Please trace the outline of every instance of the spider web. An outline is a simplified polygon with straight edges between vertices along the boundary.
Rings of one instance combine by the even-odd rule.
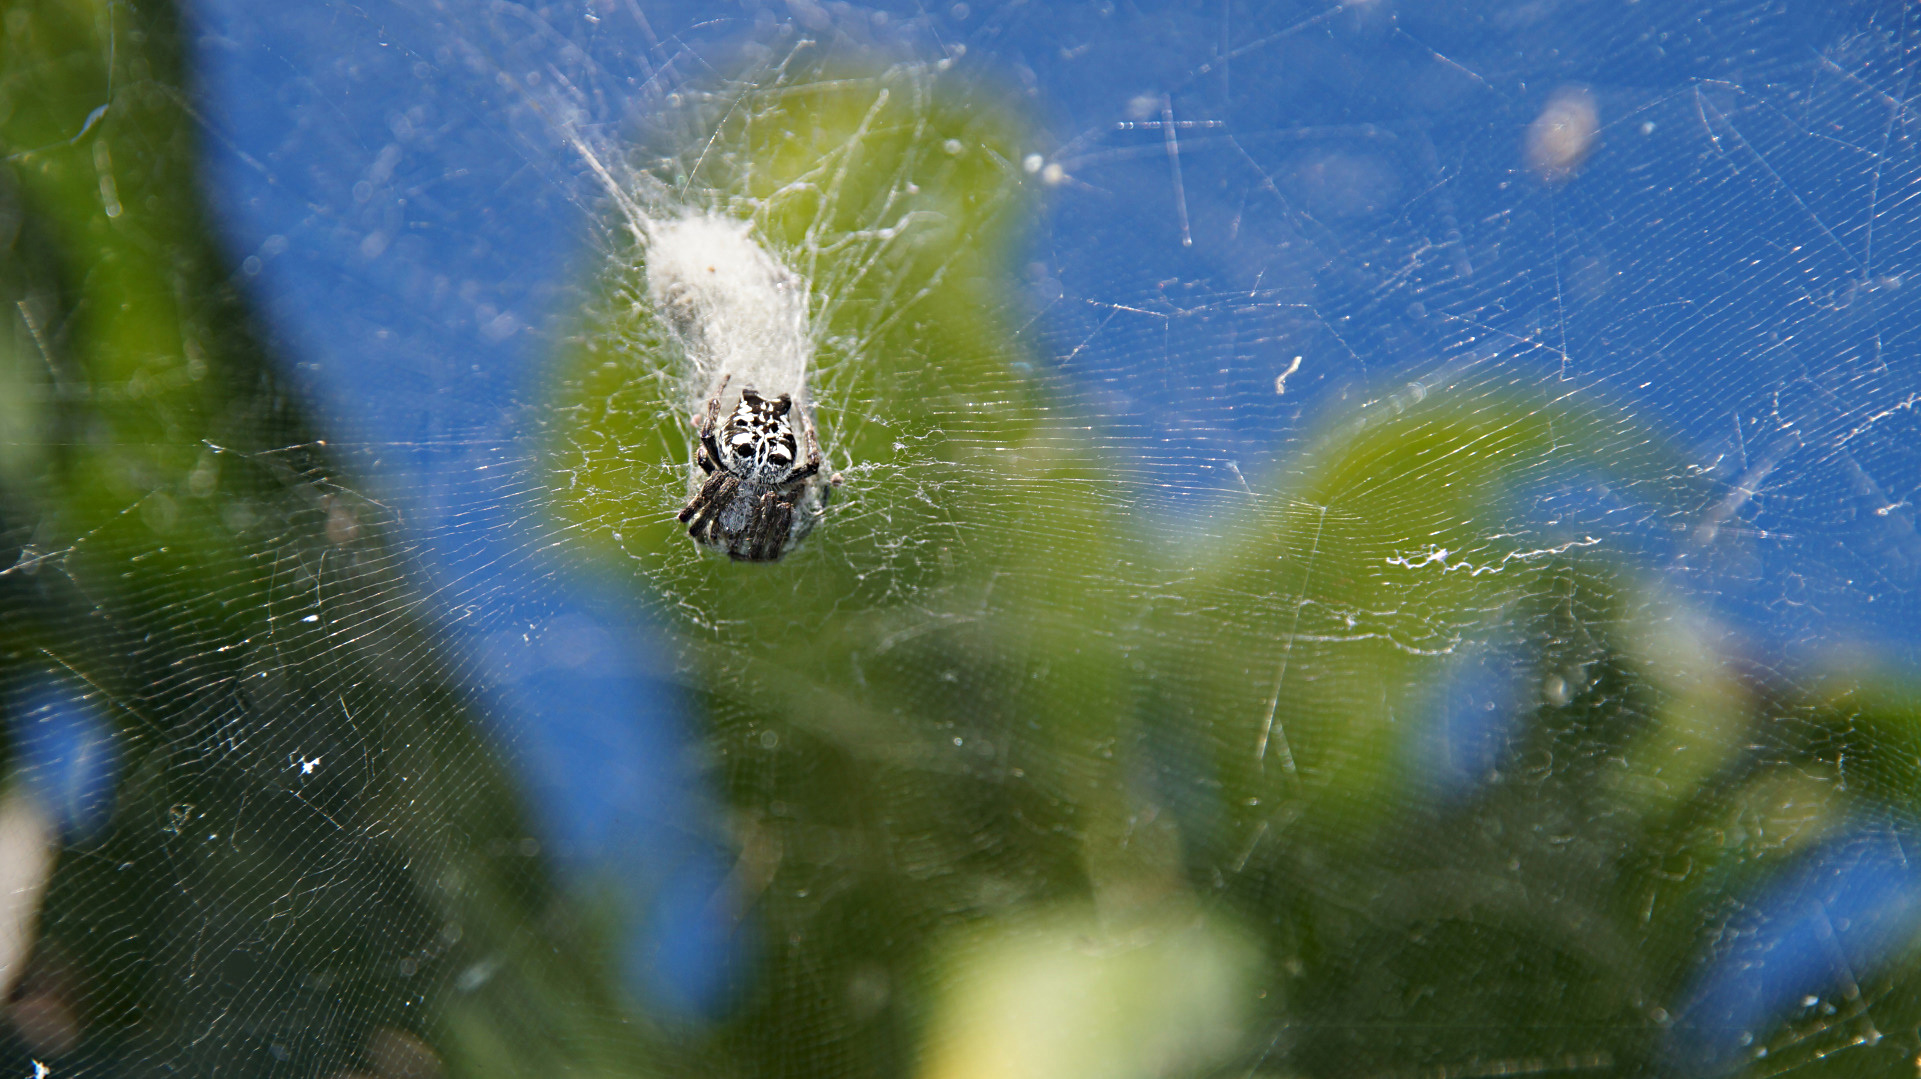
[[[182,71],[169,75],[163,27],[114,6],[92,22],[8,11],[11,86],[68,86],[39,128],[8,127],[11,327],[5,445],[12,793],[0,799],[0,858],[31,953],[11,956],[10,1066],[99,1073],[965,1075],[1906,1074],[1921,1055],[1915,870],[1918,412],[1911,25],[1902,5],[1299,4],[648,5],[623,2],[272,11],[213,1],[189,9]],[[775,566],[728,564],[682,535],[694,401],[610,183],[648,213],[732,216],[808,283],[817,354],[810,385],[835,492],[817,529]],[[165,212],[198,187],[169,130],[198,138],[211,229]],[[104,268],[174,282],[164,303]]]

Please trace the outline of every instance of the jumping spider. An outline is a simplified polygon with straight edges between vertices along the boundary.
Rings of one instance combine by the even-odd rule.
[[[814,427],[804,408],[801,415],[806,451],[805,461],[797,463],[798,445],[789,416],[793,402],[788,393],[772,399],[761,397],[753,387],[743,387],[738,406],[723,426],[720,422],[721,401],[729,379],[724,377],[695,424],[700,441],[694,458],[707,477],[697,495],[677,514],[693,539],[726,552],[733,560],[767,562],[778,560],[788,542],[806,531],[806,521],[796,530],[795,509],[821,468],[822,455]]]

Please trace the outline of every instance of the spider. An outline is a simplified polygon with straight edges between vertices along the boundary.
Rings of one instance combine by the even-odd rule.
[[[793,402],[787,393],[768,400],[751,387],[743,387],[736,411],[721,426],[719,410],[730,376],[724,377],[695,425],[699,438],[695,461],[708,476],[699,491],[678,514],[693,539],[721,550],[737,561],[770,562],[779,559],[794,533],[795,507],[821,468],[822,456],[814,426],[803,408],[802,423],[807,453],[804,463],[797,464],[798,443],[789,417]]]

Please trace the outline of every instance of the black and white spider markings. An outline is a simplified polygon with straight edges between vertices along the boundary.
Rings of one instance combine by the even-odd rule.
[[[678,516],[696,541],[712,546],[737,561],[770,562],[779,559],[790,540],[804,533],[811,522],[796,517],[796,508],[819,473],[822,457],[814,425],[803,409],[801,420],[805,449],[804,462],[790,417],[794,404],[789,394],[764,399],[752,386],[742,388],[738,406],[723,426],[719,414],[730,377],[724,376],[695,425],[699,440],[694,459],[708,478]]]

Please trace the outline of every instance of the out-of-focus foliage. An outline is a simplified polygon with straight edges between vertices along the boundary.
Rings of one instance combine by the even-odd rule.
[[[561,368],[549,444],[557,518],[670,625],[740,852],[729,899],[761,955],[733,1020],[670,1039],[621,998],[601,957],[617,926],[553,894],[524,835],[514,792],[420,606],[380,510],[341,483],[281,387],[199,206],[176,25],[142,8],[11,3],[0,48],[0,290],[0,485],[4,674],[16,694],[54,679],[109,716],[119,770],[111,815],[97,833],[71,834],[49,884],[34,961],[15,989],[8,1056],[116,1071],[534,1075],[699,1069],[741,1075],[1397,1074],[1819,1072],[1912,1066],[1921,1001],[1913,960],[1917,883],[1902,857],[1916,792],[1918,695],[1893,677],[1839,667],[1808,694],[1743,665],[1708,620],[1665,593],[1650,554],[1523,519],[1513,491],[1555,477],[1591,477],[1685,548],[1710,496],[1683,481],[1659,434],[1616,407],[1489,381],[1472,363],[1444,367],[1368,410],[1332,417],[1304,459],[1250,484],[1246,506],[1205,538],[1166,548],[1136,534],[1126,469],[1100,456],[1007,323],[1009,274],[1027,218],[1014,113],[908,65],[873,71],[850,57],[779,75],[785,103],[715,111],[702,173],[657,168],[669,185],[714,191],[822,288],[821,420],[832,462],[848,479],[816,536],[774,568],[702,558],[671,520],[687,469],[686,399],[645,303],[637,252],[613,250]],[[39,752],[15,724],[14,762]]]
[[[0,246],[0,381],[0,526],[0,672],[7,694],[12,773],[74,822],[49,884],[32,961],[12,978],[4,1066],[31,1075],[30,1058],[116,1073],[294,1070],[416,1074],[448,1009],[437,1004],[450,991],[484,1012],[490,992],[511,998],[568,936],[540,920],[551,899],[525,843],[514,793],[472,724],[462,680],[416,616],[419,601],[385,535],[385,511],[341,485],[283,389],[209,229],[196,178],[196,133],[180,64],[180,28],[165,5],[11,2],[0,8]],[[116,768],[104,825],[69,809],[81,753]],[[107,723],[105,750],[55,730],[61,692]],[[592,990],[574,969],[550,993],[577,1026],[596,1015]],[[492,1065],[542,1048],[495,1022],[492,1034],[512,1040]],[[20,887],[23,863],[7,863],[8,888]]]

